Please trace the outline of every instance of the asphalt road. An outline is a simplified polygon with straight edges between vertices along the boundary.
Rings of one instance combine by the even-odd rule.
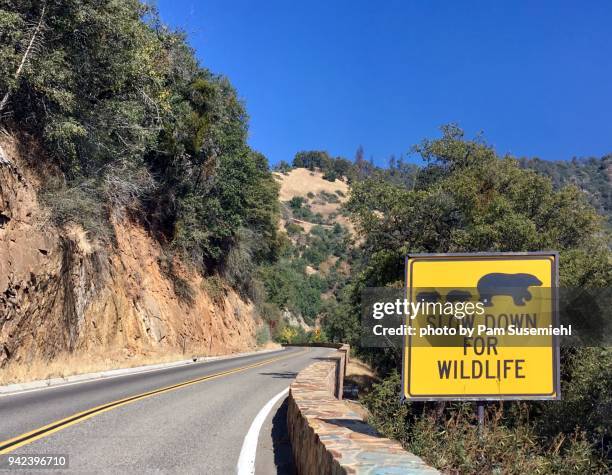
[[[69,473],[173,473],[234,474],[244,438],[254,418],[266,403],[290,384],[298,371],[332,351],[324,348],[289,348],[281,351],[211,362],[193,364],[156,371],[82,383],[9,396],[0,397],[0,450],[11,450],[9,455],[41,454],[69,455]],[[278,408],[283,409],[283,399],[274,408],[262,430],[257,456],[258,473],[275,473],[280,464],[286,466],[286,448],[271,439],[283,438]],[[137,397],[155,391],[151,396]],[[56,427],[57,421],[68,419]]]

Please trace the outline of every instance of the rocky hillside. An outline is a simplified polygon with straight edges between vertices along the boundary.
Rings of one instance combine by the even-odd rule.
[[[29,367],[29,378],[45,377],[44,368],[52,360],[76,356],[80,366],[90,368],[107,365],[116,366],[162,354],[220,354],[252,348],[255,343],[256,326],[253,305],[244,301],[232,290],[217,281],[212,287],[206,278],[175,261],[173,277],[167,274],[163,249],[142,227],[125,218],[113,220],[116,241],[113,246],[92,239],[77,224],[61,228],[53,224],[49,211],[37,198],[40,181],[29,163],[37,157],[21,157],[16,139],[5,137],[0,142],[0,353],[1,379],[7,382],[11,374],[23,374]],[[189,302],[177,295],[177,279],[190,289]]]

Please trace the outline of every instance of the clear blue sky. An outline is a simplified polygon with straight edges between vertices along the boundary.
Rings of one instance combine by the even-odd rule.
[[[352,158],[360,143],[378,164],[386,164],[388,156],[407,152],[411,145],[426,137],[435,137],[441,124],[456,121],[471,136],[481,130],[499,152],[550,159],[568,159],[574,156],[599,156],[612,151],[612,1],[560,1],[353,0],[349,1],[157,0],[161,16],[167,24],[185,30],[203,65],[229,77],[247,106],[250,117],[250,144],[275,163],[283,159],[290,161],[297,150],[326,149],[332,154]]]

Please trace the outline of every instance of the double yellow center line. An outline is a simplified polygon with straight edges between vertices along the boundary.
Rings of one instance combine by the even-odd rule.
[[[51,423],[10,439],[0,442],[0,455],[6,454],[18,448],[28,444],[78,423],[94,417],[94,416],[131,403],[153,396],[232,374],[236,373],[291,357],[299,355],[308,350],[301,350],[303,351],[261,361],[257,363],[252,364],[182,382],[125,398],[113,401],[72,415],[63,419],[55,421]]]

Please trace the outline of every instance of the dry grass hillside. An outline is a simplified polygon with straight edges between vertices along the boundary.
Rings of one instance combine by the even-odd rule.
[[[308,233],[314,224],[310,221],[288,216],[286,203],[296,196],[304,197],[307,206],[314,215],[318,213],[323,216],[324,227],[338,223],[347,228],[352,232],[353,228],[349,220],[341,214],[340,206],[347,201],[350,189],[347,183],[338,179],[333,182],[323,179],[323,172],[313,171],[303,168],[296,168],[286,173],[274,173],[275,177],[281,185],[279,198],[284,207],[283,219],[280,223],[282,230],[289,219],[300,226]],[[335,198],[331,202],[330,196]]]

